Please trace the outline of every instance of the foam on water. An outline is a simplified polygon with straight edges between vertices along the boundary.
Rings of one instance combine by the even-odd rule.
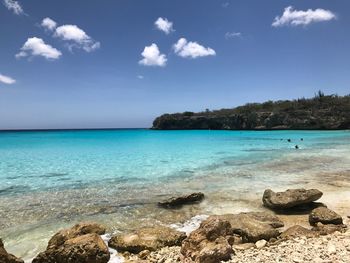
[[[188,233],[197,227],[202,218],[194,216],[257,210],[261,210],[261,196],[264,189],[282,190],[293,187],[319,187],[323,192],[347,190],[350,184],[350,131],[161,131],[139,130],[102,131],[13,132],[0,133],[0,235],[11,252],[26,259],[31,258],[46,247],[48,239],[60,228],[70,226],[82,220],[96,221],[105,224],[110,232],[130,230],[145,226],[150,226],[158,224],[171,225]],[[200,190],[206,194],[205,200],[199,205],[187,206],[175,211],[161,209],[155,204],[161,199],[176,195]],[[299,151],[293,148],[296,144],[300,147]],[[112,260],[119,260],[116,253]]]

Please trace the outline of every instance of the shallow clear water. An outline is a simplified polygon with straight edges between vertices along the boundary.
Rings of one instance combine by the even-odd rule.
[[[206,214],[261,209],[260,199],[264,188],[280,189],[296,186],[317,186],[326,189],[333,186],[346,188],[350,169],[350,131],[163,131],[141,130],[101,130],[95,131],[0,132],[0,235],[10,247],[10,251],[27,258],[31,257],[44,247],[47,240],[58,228],[70,225],[81,220],[96,220],[107,225],[111,231],[121,231],[145,225],[177,223],[197,214]],[[208,198],[202,204],[173,211],[163,210],[156,206],[156,202],[168,196],[202,190]],[[299,145],[298,150],[293,147]]]

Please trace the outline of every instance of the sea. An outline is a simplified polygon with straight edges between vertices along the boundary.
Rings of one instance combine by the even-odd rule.
[[[293,188],[317,188],[333,197],[327,200],[331,204],[343,200],[350,189],[350,131],[299,131],[295,130],[281,131],[226,131],[208,130],[166,131],[143,129],[118,129],[112,130],[21,131],[0,131],[0,236],[3,240],[8,251],[23,258],[28,262],[37,254],[44,250],[50,237],[59,230],[82,221],[95,221],[107,226],[108,234],[130,231],[141,227],[161,225],[183,228],[211,214],[233,213],[264,210],[261,200],[265,188],[277,191]],[[157,202],[175,196],[192,193],[203,192],[206,197],[202,203],[171,210],[158,207]],[[344,197],[339,197],[339,193],[344,193]]]

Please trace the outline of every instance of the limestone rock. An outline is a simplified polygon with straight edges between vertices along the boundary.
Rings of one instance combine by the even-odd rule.
[[[183,241],[181,249],[181,253],[186,260],[190,260],[199,263],[218,263],[224,260],[229,260],[234,252],[231,246],[228,241],[229,237],[233,235],[230,223],[228,221],[213,217],[211,217],[204,221],[203,221],[198,229],[194,231]]]
[[[321,197],[323,193],[316,189],[308,189],[310,190],[302,189],[289,189],[283,192],[274,192],[268,188],[264,193],[262,200],[264,205],[269,208],[278,210],[285,209],[289,209],[298,206],[308,204],[317,200]]]
[[[204,194],[200,192],[196,193],[193,193],[189,195],[186,195],[177,197],[173,197],[169,199],[158,203],[159,206],[166,208],[172,208],[181,206],[186,204],[190,204],[197,203],[203,200],[204,198]]]
[[[263,239],[261,240],[260,240],[255,243],[255,247],[258,249],[260,249],[264,247],[265,247],[265,246],[267,243],[267,241]]]
[[[328,224],[324,225],[321,223],[317,223],[315,227],[312,228],[313,231],[315,231],[321,235],[328,235],[333,233],[337,231],[341,233],[346,232],[347,228],[347,226],[342,224],[338,225]]]
[[[318,236],[319,234],[315,231],[310,230],[299,225],[294,225],[296,226],[293,226],[284,231],[280,236],[281,238],[286,239],[292,239],[298,237],[304,236],[309,238]]]
[[[53,247],[48,249],[44,252],[41,253],[31,262],[36,263],[107,263],[110,258],[110,254],[108,248],[102,239],[98,234],[93,233],[79,236],[66,240],[63,244],[58,247]]]
[[[230,223],[233,233],[240,235],[243,239],[244,242],[255,242],[262,239],[268,240],[271,238],[276,238],[280,233],[277,228],[283,227],[284,225],[282,221],[276,216],[268,213],[262,212],[247,212],[249,213],[231,214],[222,215],[216,216],[212,216],[224,220],[226,220]]]
[[[182,232],[177,231],[171,228],[159,226],[159,227],[146,228],[140,229],[132,233],[122,234],[118,234],[112,237],[109,242],[109,246],[121,252],[126,251],[137,254],[144,250],[154,251],[167,246],[172,246],[181,245],[181,242],[186,238],[186,234]]]
[[[94,233],[101,235],[105,234],[106,229],[105,228],[105,227],[99,224],[91,222],[83,222],[78,224],[77,224],[71,228],[62,230],[57,233],[49,240],[47,249],[61,246],[66,241],[72,238],[87,234]]]
[[[110,255],[108,248],[100,236],[100,235],[105,233],[105,228],[99,224],[86,222],[75,225],[71,228],[62,230],[57,233],[50,239],[46,250],[38,255],[32,262],[35,263],[106,263],[109,261]]]
[[[1,239],[0,240],[0,262],[3,263],[24,263],[24,261],[18,258],[11,254],[10,254],[5,250],[4,245]]]
[[[327,208],[323,207],[320,207],[313,210],[312,211],[309,215],[309,223],[312,225],[314,225],[319,222],[323,224],[333,224],[338,225],[343,223],[342,217],[333,211]]]

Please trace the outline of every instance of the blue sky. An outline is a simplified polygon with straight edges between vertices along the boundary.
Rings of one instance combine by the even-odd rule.
[[[165,113],[234,107],[249,102],[260,102],[271,99],[287,99],[312,96],[317,90],[344,95],[350,93],[350,2],[345,0],[319,1],[272,1],[244,0],[240,1],[198,0],[181,1],[159,0],[142,1],[138,0],[94,0],[57,1],[21,0],[0,0],[0,129],[47,128],[149,127],[156,116]]]

